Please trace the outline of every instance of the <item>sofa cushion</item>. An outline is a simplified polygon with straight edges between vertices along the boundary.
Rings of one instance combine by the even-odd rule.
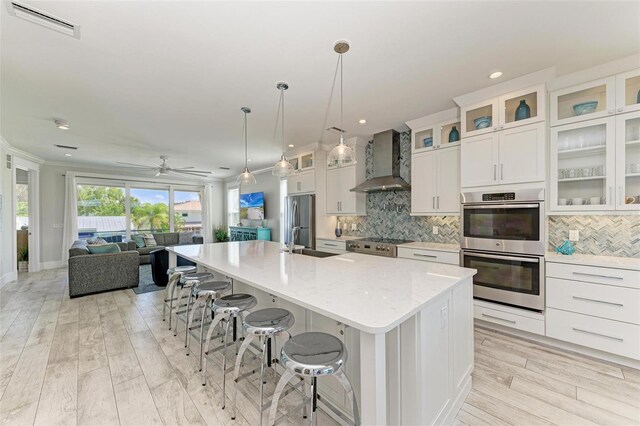
[[[149,235],[153,235],[155,241],[157,245],[165,245],[165,241],[164,234],[160,233],[156,233],[152,234],[146,234]]]
[[[175,245],[179,244],[179,233],[175,232],[171,233],[165,233],[163,234],[164,238],[164,245],[167,246]]]
[[[147,255],[151,252],[157,250],[166,248],[163,246],[158,246],[160,245],[153,247],[148,247],[146,246],[142,248],[138,248],[137,250],[140,255]]]
[[[91,254],[114,253],[118,253],[121,251],[119,246],[115,243],[109,243],[111,244],[88,245],[87,244],[87,248]]]
[[[145,243],[145,247],[154,247],[158,245],[158,244],[162,244],[162,242],[156,240],[153,234],[144,234],[143,238],[144,238]]]
[[[185,244],[192,244],[193,240],[194,232],[179,232],[178,235],[178,244],[182,245]]]
[[[105,244],[109,243],[104,239],[99,237],[95,238],[90,238],[86,239],[86,243],[89,245],[94,245]]]
[[[137,248],[140,248],[145,247],[145,241],[143,236],[141,235],[136,234],[131,236],[132,239],[135,243]]]
[[[82,255],[86,255],[90,254],[89,250],[87,249],[87,245],[85,241],[77,240],[79,241],[75,241],[69,250],[69,257],[77,256]]]

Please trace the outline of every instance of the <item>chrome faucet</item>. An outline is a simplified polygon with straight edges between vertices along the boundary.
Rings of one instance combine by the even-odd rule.
[[[288,247],[289,251],[289,254],[293,254],[293,250],[295,245],[295,239],[298,234],[300,227],[299,226],[295,226],[291,228],[291,229]]]

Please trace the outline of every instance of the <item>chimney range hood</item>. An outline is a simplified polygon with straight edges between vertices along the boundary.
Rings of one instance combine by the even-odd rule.
[[[400,140],[399,133],[394,130],[389,130],[374,135],[373,148],[373,177],[351,189],[352,192],[362,192],[366,193],[373,192],[391,191],[410,190],[411,186],[404,180],[400,176]]]

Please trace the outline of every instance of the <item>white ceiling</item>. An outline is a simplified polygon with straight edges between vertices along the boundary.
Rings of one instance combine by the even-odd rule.
[[[345,128],[349,135],[369,135],[385,129],[403,127],[403,122],[454,106],[450,98],[494,84],[486,75],[497,69],[504,71],[501,81],[552,66],[563,74],[640,52],[640,2],[287,2],[83,1],[31,1],[24,3],[81,25],[80,41],[11,16],[4,3],[0,9],[1,43],[1,136],[14,146],[55,162],[67,159],[53,144],[78,145],[73,160],[109,166],[117,161],[154,163],[160,154],[169,154],[172,167],[193,166],[216,171],[214,176],[225,177],[237,173],[243,164],[240,139],[242,126],[241,106],[250,106],[249,127],[251,168],[257,169],[271,165],[279,158],[279,142],[272,141],[279,94],[274,85],[282,79],[292,86],[286,94],[287,142],[299,146],[319,140],[337,56],[332,50],[335,40],[349,39],[352,50],[345,55]],[[70,121],[71,129],[63,132],[53,126],[54,116]],[[337,108],[333,109],[327,126],[339,126]],[[219,170],[220,165],[233,168],[229,173]],[[356,123],[361,117],[369,120],[365,126]]]

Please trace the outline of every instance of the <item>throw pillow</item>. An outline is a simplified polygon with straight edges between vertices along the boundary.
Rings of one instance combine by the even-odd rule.
[[[88,245],[87,244],[87,248],[91,254],[115,253],[121,252],[120,248],[119,247],[116,243],[109,243],[111,244]]]
[[[154,234],[144,234],[143,236],[145,244],[145,246],[149,247],[153,247],[157,246],[157,244],[153,235]]]
[[[102,238],[97,237],[95,238],[88,238],[86,241],[88,245],[98,245],[107,244],[108,242]]]
[[[193,240],[194,232],[180,232],[179,235],[179,239],[178,244],[192,244]]]
[[[136,246],[137,248],[141,248],[145,247],[145,241],[143,235],[132,235],[131,237],[134,242],[135,240]]]

